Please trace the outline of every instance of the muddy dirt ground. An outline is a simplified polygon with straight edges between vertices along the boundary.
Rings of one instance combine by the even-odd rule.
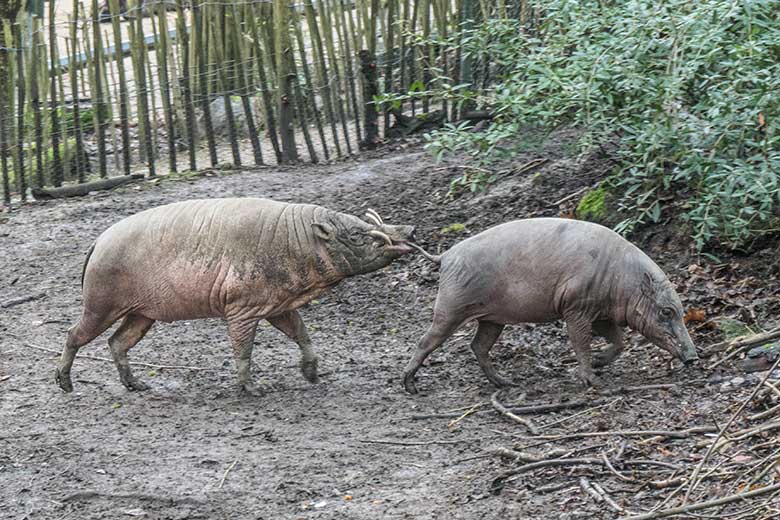
[[[73,371],[75,392],[64,395],[52,380],[57,355],[67,329],[81,314],[80,276],[85,252],[100,232],[121,218],[152,206],[193,198],[251,196],[315,203],[360,215],[370,206],[392,223],[413,223],[422,242],[434,252],[496,223],[519,217],[566,214],[578,198],[557,202],[594,183],[609,170],[601,157],[574,159],[563,153],[573,136],[565,136],[522,156],[501,171],[493,191],[446,201],[450,180],[460,172],[459,160],[437,165],[416,144],[405,145],[343,164],[249,171],[236,174],[150,183],[75,200],[34,203],[0,216],[0,303],[33,294],[41,298],[0,310],[0,517],[12,519],[151,518],[155,519],[588,518],[616,518],[621,514],[581,490],[580,478],[599,484],[618,505],[636,513],[656,506],[675,488],[657,489],[642,483],[688,475],[704,454],[706,434],[670,440],[611,435],[569,440],[532,440],[524,427],[498,415],[489,404],[494,389],[483,376],[469,348],[472,326],[462,330],[434,355],[417,377],[421,395],[406,395],[400,381],[402,369],[431,318],[438,271],[420,256],[405,257],[381,272],[347,280],[301,310],[320,358],[321,384],[309,385],[298,372],[298,348],[269,325],[258,329],[253,370],[267,392],[260,398],[242,398],[237,395],[235,367],[223,322],[211,320],[158,324],[130,354],[131,361],[191,368],[134,367],[152,389],[138,394],[125,391],[111,362],[77,358]],[[585,391],[574,378],[575,362],[561,323],[510,327],[492,352],[498,368],[520,385],[499,395],[506,406],[593,398],[592,406],[526,415],[545,434],[616,430],[680,430],[692,426],[722,425],[749,394],[761,374],[747,376],[729,362],[712,371],[670,365],[665,354],[633,337],[630,351],[602,373],[606,389]],[[754,330],[773,326],[768,320],[777,303],[776,278],[763,267],[771,252],[702,264],[668,231],[661,240],[645,232],[643,244],[683,289],[684,305],[701,307],[709,316],[751,314]],[[521,464],[494,456],[492,448],[511,447],[540,454],[561,448],[571,457],[611,457],[626,480],[597,465],[544,468],[496,480],[504,472]],[[759,463],[779,447],[771,432],[747,440],[743,455],[725,465],[734,475]],[[738,477],[706,481],[690,496],[692,502],[739,490]],[[724,332],[706,322],[690,325],[700,349],[722,338]],[[771,518],[779,501],[775,498],[747,511],[741,518]],[[109,358],[105,334],[81,350],[81,354]],[[518,174],[524,164],[541,157],[549,162]],[[441,229],[456,223],[465,225],[463,233],[443,234]],[[646,465],[622,466],[618,458],[652,461]],[[749,304],[758,287],[763,304],[758,310]],[[740,414],[733,429],[752,425]],[[637,391],[619,390],[643,385],[662,385]]]

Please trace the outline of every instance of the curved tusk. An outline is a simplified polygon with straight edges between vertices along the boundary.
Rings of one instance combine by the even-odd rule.
[[[389,246],[393,246],[393,243],[389,236],[382,232],[377,230],[371,230],[367,232],[369,235],[382,240]]]
[[[377,217],[374,213],[368,213],[368,211],[365,215],[367,219],[371,221],[373,223],[378,226],[382,226],[383,225],[381,221]]]
[[[367,209],[368,214],[370,214],[378,221],[380,225],[384,225],[383,219],[381,217],[376,211],[370,208]]]

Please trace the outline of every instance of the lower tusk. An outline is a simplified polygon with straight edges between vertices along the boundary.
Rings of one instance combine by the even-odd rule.
[[[369,235],[382,240],[389,246],[393,246],[393,243],[389,236],[382,232],[377,230],[371,230],[367,232]]]

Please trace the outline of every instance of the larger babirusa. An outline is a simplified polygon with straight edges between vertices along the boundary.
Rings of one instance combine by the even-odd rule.
[[[579,364],[578,375],[587,384],[598,383],[592,368],[604,366],[619,356],[624,347],[621,327],[628,325],[658,346],[687,364],[699,358],[683,320],[683,308],[675,290],[663,271],[638,248],[611,230],[593,223],[564,219],[540,218],[515,221],[496,226],[457,244],[440,256],[424,255],[431,260],[441,264],[439,288],[434,310],[433,323],[420,341],[416,352],[405,369],[404,386],[409,393],[417,393],[414,377],[424,360],[461,326],[472,320],[478,320],[479,324],[471,346],[484,373],[492,383],[500,387],[511,383],[496,372],[489,358],[489,352],[506,324],[547,322],[563,318]],[[594,334],[605,338],[612,344],[591,361],[591,342]]]
[[[305,327],[296,309],[347,277],[375,271],[386,266],[399,257],[412,251],[408,243],[414,239],[414,227],[386,225],[374,211],[366,215],[372,223],[314,205],[290,204],[255,198],[231,198],[182,202],[146,210],[118,222],[99,236],[86,259],[82,278],[84,309],[80,321],[70,329],[55,378],[65,392],[73,391],[70,373],[76,352],[122,318],[121,323],[108,342],[122,382],[129,390],[143,390],[149,387],[134,377],[128,365],[127,351],[143,338],[155,321],[167,322],[213,317],[225,317],[237,364],[239,384],[243,392],[256,393],[250,378],[251,355],[257,323],[264,318],[298,344],[302,353],[301,370],[308,381],[317,382],[317,359]]]

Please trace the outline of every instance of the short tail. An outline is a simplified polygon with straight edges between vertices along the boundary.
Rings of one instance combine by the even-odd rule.
[[[426,251],[420,246],[414,243],[410,242],[408,244],[416,249],[426,258],[432,262],[437,264],[441,264],[442,255],[432,255]]]
[[[87,266],[89,262],[91,256],[95,248],[95,244],[93,242],[93,244],[89,249],[86,256],[83,267],[82,271],[81,280],[81,287],[83,288],[85,274]]]

